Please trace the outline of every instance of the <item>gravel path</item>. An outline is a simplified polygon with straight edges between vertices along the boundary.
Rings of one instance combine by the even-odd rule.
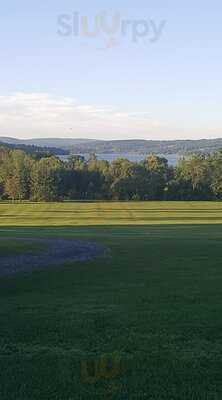
[[[10,240],[15,241],[37,242],[47,247],[43,250],[31,251],[21,255],[0,257],[0,276],[10,276],[20,272],[29,272],[35,270],[42,269],[70,262],[81,261],[85,261],[95,257],[100,256],[105,254],[105,247],[96,243],[73,239],[56,239],[16,238],[10,238]],[[8,238],[0,238],[0,241],[8,240]]]

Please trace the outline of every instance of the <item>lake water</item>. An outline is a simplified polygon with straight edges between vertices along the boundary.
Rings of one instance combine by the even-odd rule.
[[[147,155],[143,154],[133,153],[105,153],[101,154],[97,154],[97,158],[100,160],[105,160],[111,162],[116,159],[119,158],[125,158],[132,162],[137,162],[141,161],[146,158]],[[156,154],[161,157],[165,157],[168,161],[169,165],[176,166],[177,162],[181,157],[181,155],[177,154]],[[67,161],[70,156],[58,156],[61,160],[66,161]],[[90,155],[88,154],[77,154],[81,156],[82,156],[87,160],[88,160]]]

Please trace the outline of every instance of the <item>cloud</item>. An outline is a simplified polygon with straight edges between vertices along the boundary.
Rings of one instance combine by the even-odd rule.
[[[152,118],[148,112],[128,112],[120,110],[116,110],[110,107],[102,107],[84,104],[80,104],[76,99],[68,97],[54,97],[46,93],[16,93],[6,96],[0,96],[0,135],[24,138],[41,137],[74,137],[110,139],[141,138],[155,138],[155,131],[159,130],[161,126],[159,122]]]

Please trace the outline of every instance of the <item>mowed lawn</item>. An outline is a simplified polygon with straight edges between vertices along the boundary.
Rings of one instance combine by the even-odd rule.
[[[222,223],[222,202],[163,202],[75,202],[53,203],[18,203],[14,204],[4,203],[0,203],[0,226],[57,226],[96,225],[136,225],[159,224],[188,224],[192,223],[203,224],[210,224]]]
[[[19,274],[15,277],[0,278],[0,400],[89,400],[104,399],[123,400],[129,399],[170,400],[220,400],[222,396],[222,203],[142,203],[107,203],[21,204],[0,204],[1,221],[0,236],[6,238],[7,250],[0,246],[0,256],[9,253],[10,242],[12,253],[28,250],[25,238],[56,237],[76,237],[103,243],[107,248],[107,256],[83,263],[75,263],[27,274]],[[87,380],[83,370],[87,362],[89,376],[93,378],[95,364],[97,368],[96,379]],[[113,359],[118,361],[118,367],[113,377],[109,374]],[[110,359],[108,373],[101,366],[103,357]],[[15,236],[25,239],[16,249]]]

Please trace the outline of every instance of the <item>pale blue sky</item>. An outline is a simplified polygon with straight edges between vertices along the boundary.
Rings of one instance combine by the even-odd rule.
[[[0,104],[0,136],[5,135],[21,137],[47,137],[51,136],[74,137],[92,137],[108,139],[134,138],[163,139],[212,137],[222,137],[222,58],[221,54],[222,34],[222,4],[220,0],[204,1],[196,0],[195,4],[190,0],[182,3],[177,0],[99,1],[46,0],[37,2],[25,0],[9,0],[1,5],[0,24],[1,39],[0,44],[1,57],[0,72],[1,81]],[[106,11],[112,16],[119,12],[122,21],[126,20],[135,21],[146,20],[150,31],[146,36],[138,38],[137,44],[131,40],[133,32],[130,27],[125,38],[117,31],[112,42],[104,31],[94,38],[58,35],[59,26],[57,20],[59,15],[64,14],[71,17],[76,11],[80,16],[87,16],[91,30],[94,25],[94,17]],[[150,19],[158,26],[165,20],[164,27],[158,41],[151,44],[152,30]]]

